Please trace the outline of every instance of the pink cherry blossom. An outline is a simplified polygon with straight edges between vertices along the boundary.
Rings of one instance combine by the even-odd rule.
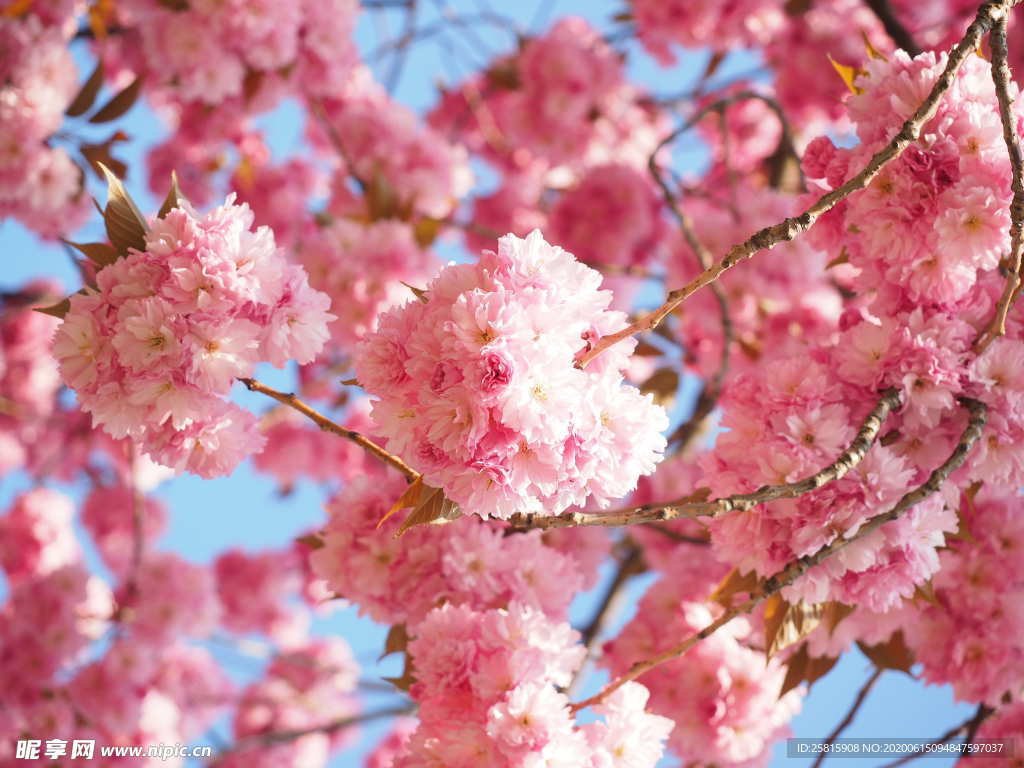
[[[286,263],[268,228],[252,229],[252,212],[229,197],[226,204],[201,217],[186,202],[154,222],[146,237],[147,251],[132,251],[97,274],[97,288],[75,296],[53,343],[65,382],[75,388],[83,408],[114,437],[133,436],[160,463],[209,477],[230,473],[240,461],[263,446],[254,417],[222,399],[236,377],[249,376],[260,359],[281,367],[290,358],[309,363],[327,340],[328,297],[310,288],[301,268]]]
[[[598,289],[599,276],[534,232],[523,240],[510,235],[500,239],[498,253],[485,253],[477,266],[448,266],[428,286],[425,303],[416,301],[382,315],[379,329],[360,345],[355,365],[362,385],[381,399],[374,405],[374,417],[392,449],[423,471],[427,483],[444,488],[450,498],[474,513],[505,518],[514,513],[542,508],[554,514],[591,496],[603,504],[630,491],[639,476],[653,471],[665,439],[659,434],[666,424],[662,410],[621,382],[621,370],[631,345],[623,344],[605,356],[593,370],[573,367],[573,356],[583,347],[583,335],[596,324],[606,333],[622,322],[620,314],[607,311],[610,295]],[[438,379],[438,359],[446,365]]]

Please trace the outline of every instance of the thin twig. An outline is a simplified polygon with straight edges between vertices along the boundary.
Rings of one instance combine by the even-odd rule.
[[[882,667],[876,667],[871,675],[862,686],[849,710],[844,718],[826,738],[823,743],[826,748],[819,753],[811,768],[819,768],[831,750],[827,748],[832,746],[843,732],[853,721],[868,695],[884,671]]]
[[[685,451],[716,407],[729,366],[734,331],[727,299],[720,285],[712,285],[713,294],[718,305],[722,332],[722,349],[719,365],[714,374],[704,385],[689,419],[677,431],[681,438],[678,451]],[[648,169],[662,193],[666,203],[676,219],[685,240],[697,258],[702,270],[706,270],[712,264],[712,256],[697,236],[691,218],[681,207],[675,194],[662,174],[657,162],[657,157],[661,149],[698,121],[699,117],[695,116],[685,126],[662,141],[648,159]],[[721,112],[724,116],[724,106]]]
[[[973,744],[979,729],[983,722],[994,713],[994,709],[982,703],[978,707],[973,717],[968,724],[962,745],[963,748],[961,754],[966,754],[969,747]]]
[[[129,478],[132,506],[131,510],[132,518],[132,547],[131,558],[123,581],[124,585],[124,605],[132,605],[138,596],[138,576],[142,566],[144,550],[144,530],[145,496],[135,481],[136,467],[139,453],[138,448],[134,442],[129,442],[126,447],[129,465]],[[122,613],[119,607],[114,616],[121,617]]]
[[[602,634],[608,623],[620,609],[624,595],[624,588],[631,577],[643,572],[645,566],[640,548],[630,541],[628,550],[607,588],[590,622],[581,632],[581,642],[586,649],[587,655],[569,687],[568,692],[570,696],[577,692],[578,688],[586,678],[586,672]]]
[[[516,528],[554,528],[597,525],[604,526],[620,526],[667,521],[680,518],[717,517],[733,511],[746,511],[760,504],[783,498],[794,498],[818,489],[843,477],[862,460],[874,442],[890,412],[900,405],[900,395],[898,389],[890,388],[883,392],[879,400],[866,417],[853,441],[834,461],[814,474],[795,482],[771,486],[764,486],[751,493],[739,494],[707,501],[681,501],[664,504],[648,504],[606,512],[571,512],[556,516],[538,516],[534,514],[522,514],[513,516],[509,523]]]
[[[980,354],[998,337],[1005,335],[1007,316],[1020,291],[1021,285],[1022,254],[1024,248],[1024,166],[1016,125],[1016,117],[1009,91],[1012,76],[1008,63],[1007,33],[1006,18],[997,22],[990,35],[992,55],[991,71],[998,103],[1003,133],[1012,171],[1012,200],[1010,205],[1011,223],[1010,227],[1011,249],[1007,265],[1007,282],[991,322],[979,336],[975,344],[975,350]]]
[[[710,539],[706,537],[688,536],[671,529],[665,527],[656,523],[647,523],[642,526],[655,532],[677,543],[683,543],[705,547],[710,546]]]
[[[369,186],[368,182],[356,174],[354,164],[345,147],[339,132],[330,117],[323,103],[311,100],[309,104],[310,110],[320,123],[333,147],[345,166],[345,170],[356,182],[361,192],[366,193]]]
[[[972,727],[976,731],[983,721],[995,711],[980,704],[975,713],[959,725],[955,726],[928,744],[932,747],[945,744],[951,741],[965,731],[969,732],[962,743],[966,746],[973,742]],[[897,759],[884,764],[879,768],[898,768],[928,754],[923,748],[907,754]],[[966,748],[959,754],[966,755]]]
[[[871,9],[882,24],[886,32],[896,45],[904,50],[911,56],[916,56],[922,51],[909,31],[895,15],[889,0],[865,0],[865,4]]]
[[[808,230],[818,218],[853,193],[865,188],[887,164],[899,156],[919,135],[923,127],[935,114],[942,96],[948,91],[963,62],[976,50],[983,35],[1013,7],[1024,0],[991,0],[982,5],[961,41],[950,52],[944,69],[937,79],[928,96],[887,145],[875,153],[863,169],[843,184],[823,195],[802,213],[762,229],[743,242],[733,246],[723,258],[689,283],[669,293],[662,306],[644,315],[621,331],[602,337],[595,345],[578,353],[576,364],[581,368],[614,344],[643,331],[651,330],[695,292],[717,280],[724,272],[758,253],[790,240]]]
[[[343,427],[306,404],[292,393],[284,393],[269,387],[254,379],[241,377],[240,381],[251,391],[264,394],[304,415],[315,423],[323,430],[352,441],[377,458],[401,472],[410,483],[419,478],[419,474],[402,460],[357,431]]]
[[[392,96],[396,89],[408,55],[409,44],[396,48],[390,69],[384,81],[387,93]],[[405,27],[403,36],[411,39],[415,37],[418,6],[416,0],[406,0],[406,7]]]
[[[254,734],[241,738],[225,752],[217,757],[222,758],[228,754],[254,748],[290,742],[312,734],[330,734],[358,724],[380,719],[411,714],[416,709],[412,704],[377,710],[372,710],[307,728]]]
[[[661,664],[682,656],[698,643],[738,616],[749,613],[768,597],[793,583],[809,570],[853,543],[870,535],[887,523],[897,519],[905,512],[938,490],[951,474],[963,464],[970,449],[982,434],[986,422],[987,408],[982,402],[962,397],[959,402],[969,411],[968,423],[951,455],[932,473],[924,484],[907,493],[890,509],[871,518],[851,536],[838,536],[830,543],[812,554],[798,559],[757,587],[747,601],[729,609],[702,630],[689,636],[678,644],[651,658],[634,663],[627,672],[614,680],[594,696],[572,705],[573,712],[598,703],[626,683],[634,680]]]

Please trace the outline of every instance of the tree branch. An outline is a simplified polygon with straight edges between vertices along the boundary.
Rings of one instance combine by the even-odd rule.
[[[980,704],[978,708],[971,717],[930,742],[928,746],[936,746],[948,743],[961,733],[967,731],[968,735],[963,742],[966,746],[972,743],[973,735],[971,731],[972,727],[975,732],[982,722],[995,711]],[[921,757],[929,753],[919,750],[904,755],[897,759],[884,764],[880,768],[897,768]]]
[[[867,696],[884,671],[882,667],[876,667],[871,675],[863,685],[856,697],[850,709],[844,718],[827,737],[823,743],[828,747],[832,746],[845,729],[852,723]],[[820,752],[810,768],[820,768],[830,751],[826,749]]]
[[[732,247],[723,258],[689,283],[670,292],[662,306],[642,316],[621,331],[603,337],[589,349],[581,351],[575,363],[582,369],[590,361],[615,344],[638,333],[652,329],[694,293],[717,280],[724,272],[763,250],[768,250],[782,242],[791,240],[809,229],[818,218],[854,192],[864,189],[878,174],[884,166],[899,156],[919,135],[923,127],[935,114],[942,96],[948,91],[963,62],[976,50],[983,35],[1012,8],[1023,0],[991,0],[983,4],[960,42],[949,53],[947,64],[924,101],[885,147],[876,152],[864,168],[845,183],[823,195],[801,214],[760,230],[745,241]]]
[[[851,544],[868,536],[885,524],[897,519],[905,512],[938,490],[951,474],[963,464],[970,449],[981,436],[986,422],[987,407],[979,401],[961,397],[960,402],[969,412],[968,423],[952,453],[929,477],[925,483],[904,495],[892,508],[871,518],[851,536],[840,536],[813,554],[795,560],[780,572],[765,580],[744,603],[728,609],[710,624],[657,656],[634,663],[627,672],[610,683],[594,696],[572,705],[573,712],[598,703],[626,683],[635,680],[658,665],[682,656],[698,643],[738,616],[749,613],[768,597],[793,583],[811,569]]]
[[[727,298],[717,282],[712,288],[719,310],[723,336],[721,358],[715,374],[705,383],[690,418],[680,427],[680,452],[685,451],[716,406],[728,371],[734,333]],[[657,159],[660,150],[694,125],[709,111],[705,108],[692,118],[681,128],[660,142],[648,159],[648,169],[661,191],[666,203],[676,219],[684,238],[697,258],[701,268],[705,270],[711,266],[712,256],[697,236],[691,219],[679,204],[677,198],[659,169]],[[719,106],[720,114],[724,115],[724,106]]]
[[[916,56],[922,51],[911,34],[895,15],[889,0],[865,0],[865,4],[871,9],[882,24],[886,32],[896,45],[912,56]]]
[[[628,542],[629,548],[607,588],[590,622],[581,632],[581,641],[587,651],[587,655],[569,687],[569,695],[573,694],[586,677],[585,671],[592,658],[598,641],[608,622],[619,610],[623,595],[623,590],[631,577],[643,572],[645,567],[641,551],[636,544]]]
[[[514,515],[509,522],[515,528],[554,528],[597,525],[604,526],[621,526],[673,520],[679,518],[718,517],[732,511],[746,511],[760,504],[783,498],[794,498],[818,489],[843,477],[862,460],[874,442],[890,412],[900,405],[900,392],[893,387],[883,392],[878,402],[866,417],[853,441],[832,463],[810,476],[792,483],[762,487],[752,493],[738,494],[708,501],[681,500],[664,504],[648,504],[607,512],[571,512],[556,516]]]
[[[359,724],[379,719],[404,715],[412,713],[415,709],[412,704],[364,712],[357,715],[337,719],[319,726],[301,729],[253,734],[241,738],[225,752],[220,755],[221,759],[228,754],[252,748],[264,747],[294,741],[308,735],[319,733],[328,734]]]
[[[377,458],[401,472],[409,482],[415,481],[419,476],[417,472],[400,459],[358,432],[341,426],[306,404],[292,393],[283,393],[267,386],[254,379],[248,378],[239,378],[249,391],[262,393],[306,416],[323,430],[352,441]]]
[[[973,717],[967,725],[965,736],[963,741],[964,751],[973,744],[979,729],[983,722],[994,713],[994,709],[989,707],[982,703],[978,707]]]
[[[1012,76],[1008,63],[1007,31],[1006,18],[996,23],[990,36],[992,54],[991,71],[996,93],[1004,138],[1012,171],[1012,200],[1010,205],[1011,223],[1010,227],[1011,249],[1007,266],[1007,282],[992,319],[975,343],[975,351],[980,354],[998,337],[1005,335],[1007,316],[1021,289],[1022,252],[1024,248],[1024,163],[1016,128],[1016,120],[1009,91]]]

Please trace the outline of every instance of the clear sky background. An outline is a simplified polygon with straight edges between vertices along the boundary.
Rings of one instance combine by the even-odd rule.
[[[231,477],[210,481],[187,475],[168,481],[155,492],[170,508],[169,530],[157,546],[205,564],[229,546],[253,551],[280,547],[289,539],[324,520],[322,490],[302,483],[286,499],[278,496],[273,480],[252,471],[247,462]],[[886,672],[845,737],[933,738],[969,716],[974,707],[954,703],[949,687],[925,686],[898,672]],[[431,105],[441,82],[454,83],[498,54],[511,50],[516,41],[507,31],[481,23],[470,30],[449,28],[411,48],[395,95],[418,111]],[[823,738],[842,719],[860,686],[871,673],[870,663],[856,651],[846,655],[826,678],[818,682],[792,726],[796,737]],[[78,277],[62,248],[43,243],[12,221],[0,223],[4,268],[0,274],[0,289],[12,289],[34,276],[56,276],[68,288],[78,287]],[[613,0],[494,0],[493,9],[518,20],[523,32],[537,33],[547,28],[551,20],[569,13],[584,16],[603,32],[615,26],[610,19],[625,6]],[[353,648],[368,681],[398,672],[395,658],[376,663],[387,630],[357,616],[355,609],[342,607],[315,619],[314,632],[343,635]],[[701,74],[709,53],[688,53],[675,68],[662,69],[633,42],[623,42],[630,79],[657,94],[682,93]],[[129,163],[128,188],[146,211],[159,205],[146,191],[143,161],[145,150],[165,132],[152,112],[140,104],[119,124],[134,140],[122,146],[120,157]],[[302,146],[302,116],[295,104],[287,104],[259,120],[278,158]],[[361,52],[368,57],[381,43],[402,34],[401,17],[392,12],[366,11],[356,32]],[[214,643],[210,646],[236,680],[252,679],[263,666],[257,647],[240,649]],[[674,155],[676,170],[698,172],[706,158],[703,148],[692,135],[681,142]],[[364,727],[359,748],[340,755],[331,766],[357,766],[386,728],[383,723]],[[731,55],[715,79],[760,69],[756,56],[744,53]],[[445,3],[421,0],[421,28],[435,28]],[[28,482],[16,475],[0,481],[0,504],[6,505]],[[585,624],[593,611],[594,594],[579,596],[573,606],[574,623]],[[461,15],[487,14],[487,0],[457,0],[449,5]],[[294,372],[265,369],[258,376],[270,385],[288,389]],[[236,386],[236,400],[256,411],[264,410],[269,402]],[[784,743],[777,746],[772,766],[811,764],[805,760],[786,760]],[[443,258],[466,258],[458,242],[452,241],[439,246]],[[367,693],[367,709],[394,704],[394,696]],[[83,79],[91,69],[91,61],[84,43],[76,53]],[[103,238],[97,216],[77,239]],[[808,77],[835,77],[822,50],[820,71],[806,73]],[[390,59],[386,56],[370,61],[380,79],[389,70]],[[839,765],[849,768],[885,762],[843,759]],[[950,759],[931,758],[926,765],[936,768],[953,763]],[[632,588],[638,596],[651,580],[642,578]],[[640,300],[655,303],[658,293],[649,289]],[[227,723],[220,723],[218,738],[227,741]],[[595,690],[604,678],[594,674],[589,687]],[[91,178],[94,195],[103,198],[101,186]],[[80,499],[83,487],[64,488]],[[97,139],[109,133],[109,126],[96,131]],[[679,764],[668,758],[663,765]]]

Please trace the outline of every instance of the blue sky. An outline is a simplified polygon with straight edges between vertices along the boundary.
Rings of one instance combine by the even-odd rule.
[[[245,466],[230,477],[208,482],[188,475],[168,482],[156,492],[171,508],[170,528],[158,546],[199,562],[208,562],[224,549],[235,546],[250,550],[281,546],[290,538],[323,520],[321,490],[302,484],[288,498],[279,498],[272,481]],[[948,687],[927,687],[896,671],[884,674],[858,718],[845,735],[852,737],[933,737],[968,716],[974,708],[953,703]],[[450,31],[419,44],[410,52],[395,96],[417,110],[431,105],[439,82],[454,82],[485,62],[488,56],[509,50],[515,40],[504,30],[481,24],[470,33]],[[861,683],[871,674],[870,663],[857,652],[847,655],[829,675],[817,685],[793,725],[796,737],[822,738],[841,720]],[[34,275],[57,276],[69,288],[77,285],[77,276],[62,248],[44,244],[13,222],[0,222],[0,237],[6,264],[0,278],[0,288],[13,288]],[[624,3],[605,0],[528,0],[498,4],[501,12],[515,17],[525,33],[544,30],[551,19],[567,14],[583,15],[602,31],[610,28],[612,15],[624,9]],[[351,607],[315,620],[316,632],[343,635],[354,649],[368,679],[395,673],[395,659],[376,664],[386,630],[358,617]],[[682,57],[679,66],[662,70],[634,43],[628,43],[626,64],[632,80],[659,94],[683,92],[703,70],[709,54],[698,51]],[[135,139],[121,151],[131,170],[127,186],[145,210],[157,207],[142,179],[144,150],[164,132],[155,115],[138,105],[120,126]],[[281,156],[301,146],[302,120],[296,105],[288,104],[260,119],[276,155]],[[390,12],[364,14],[356,34],[364,54],[402,32],[399,18]],[[222,648],[215,651],[232,674],[243,680],[259,672],[260,659]],[[704,161],[703,149],[692,135],[681,142],[674,155],[679,171],[698,171]],[[382,734],[383,724],[367,727],[360,748],[338,757],[331,766],[358,766],[365,751]],[[727,59],[717,77],[758,68],[757,58],[739,53]],[[265,369],[258,377],[276,387],[288,389],[293,372]],[[0,502],[5,503],[26,484],[24,478],[9,477],[0,482]],[[460,0],[451,6],[465,14],[487,13],[487,0]],[[576,620],[584,623],[592,611],[593,595],[578,597],[572,612]],[[238,390],[237,401],[259,412],[269,404],[262,397]],[[424,26],[437,19],[444,2],[420,3]],[[784,743],[777,748],[772,766],[806,762],[786,759]],[[101,238],[97,216],[78,239]],[[84,47],[77,52],[84,77],[91,68]],[[450,243],[442,248],[444,258],[460,257],[459,246]],[[379,78],[390,70],[388,57],[374,61]],[[876,762],[846,759],[841,763],[849,768]],[[632,587],[638,595],[651,581],[641,578]],[[376,696],[366,706],[373,708],[391,699]],[[641,300],[655,302],[657,294],[648,290]],[[932,760],[931,767],[952,764]],[[599,686],[601,678],[595,675],[591,686]],[[95,195],[103,193],[93,179]],[[80,497],[81,487],[70,490]]]

